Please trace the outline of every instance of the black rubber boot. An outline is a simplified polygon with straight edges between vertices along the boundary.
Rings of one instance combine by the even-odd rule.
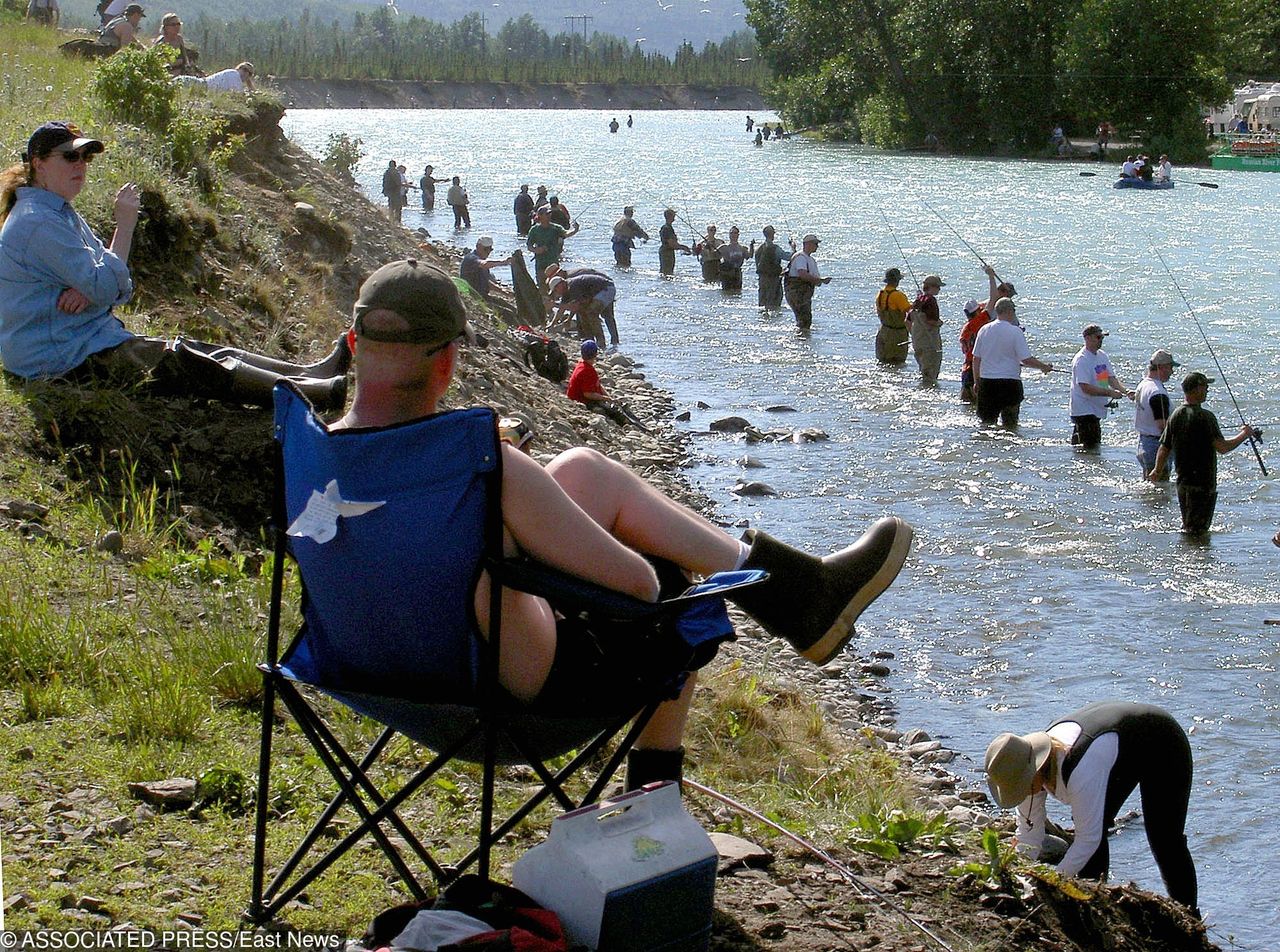
[[[627,759],[625,788],[627,792],[639,789],[649,783],[668,781],[682,782],[684,751],[682,747],[672,751],[633,748],[628,752]]]
[[[221,360],[229,357],[258,368],[274,372],[280,376],[326,379],[346,374],[350,367],[352,356],[345,333],[334,341],[333,347],[326,357],[312,364],[298,364],[253,353],[235,347],[210,345],[202,342],[180,339],[177,343],[189,350],[202,353],[216,360]]]
[[[165,391],[189,394],[268,408],[273,404],[272,389],[285,375],[251,365],[229,355],[217,358],[193,347],[187,341],[177,340],[172,347],[172,370],[166,374]],[[348,384],[345,374],[325,379],[291,376],[287,377],[318,410],[340,410],[345,404]]]
[[[273,405],[273,389],[282,379],[286,379],[296,387],[317,410],[341,410],[345,405],[347,390],[347,379],[345,375],[323,379],[290,375],[285,377],[273,371],[257,367],[230,357],[223,357],[217,362],[228,369],[230,376],[230,395],[225,399],[268,408]]]
[[[727,593],[726,597],[740,606],[773,636],[784,638],[805,658],[821,666],[834,658],[853,635],[856,619],[895,580],[910,550],[914,532],[908,524],[895,516],[879,519],[857,542],[841,551],[819,559],[791,547],[758,530],[747,530],[742,539],[752,547],[743,569],[764,569],[770,577],[760,584]]]

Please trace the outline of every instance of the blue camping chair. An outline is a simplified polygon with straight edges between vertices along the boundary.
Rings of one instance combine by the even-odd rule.
[[[734,635],[719,593],[763,579],[762,571],[725,573],[655,606],[525,561],[502,558],[501,455],[494,413],[487,409],[458,410],[383,429],[329,431],[291,384],[276,387],[275,434],[278,452],[275,529],[276,539],[264,682],[250,921],[265,922],[366,836],[373,838],[415,898],[430,896],[390,837],[393,832],[440,886],[474,865],[487,878],[492,845],[549,797],[567,810],[596,802],[661,701],[676,696],[688,672],[711,660],[719,643]],[[600,642],[612,642],[620,654],[601,678],[610,688],[587,711],[572,698],[560,709],[525,705],[508,695],[498,682],[497,659],[501,635],[500,591],[503,586],[546,596],[563,616],[580,620]],[[339,788],[307,835],[267,883],[266,853],[275,699],[283,703]],[[399,807],[454,759],[482,764],[480,828],[476,847],[448,865],[434,858],[397,813]],[[360,759],[345,750],[307,695],[314,690],[385,726]],[[396,733],[434,751],[423,768],[391,795],[383,795],[368,774]],[[504,820],[494,823],[494,790],[497,764],[527,763],[542,785]],[[282,655],[278,654],[285,555],[292,556],[300,570],[303,624]],[[489,639],[482,639],[473,614],[474,585],[483,570],[499,583],[492,586]],[[342,808],[355,810],[360,823],[317,858],[311,855]],[[564,784],[602,756],[605,764],[581,798],[570,798]],[[571,752],[573,757],[554,771],[545,762]]]

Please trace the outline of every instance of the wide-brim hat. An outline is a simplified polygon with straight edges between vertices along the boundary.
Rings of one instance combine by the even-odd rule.
[[[985,765],[989,787],[993,799],[1000,808],[1014,807],[1031,795],[1035,776],[1048,759],[1052,750],[1052,739],[1049,734],[1041,731],[1020,736],[1010,733],[1002,734],[992,741],[986,752]]]

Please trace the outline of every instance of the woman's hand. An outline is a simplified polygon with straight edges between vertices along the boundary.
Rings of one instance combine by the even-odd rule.
[[[59,296],[57,302],[57,308],[61,311],[68,314],[80,314],[91,302],[86,296],[74,288],[66,288]]]
[[[140,209],[140,189],[135,183],[125,183],[116,194],[114,204],[114,214],[117,227],[131,229],[136,226]]]

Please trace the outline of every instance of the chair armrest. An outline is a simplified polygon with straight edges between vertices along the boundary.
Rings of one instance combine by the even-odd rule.
[[[589,613],[593,618],[633,621],[659,614],[678,613],[691,602],[705,598],[720,596],[730,591],[756,584],[767,578],[767,573],[760,570],[744,570],[716,573],[674,598],[657,603],[646,602],[565,573],[529,559],[520,558],[503,560],[489,565],[490,574],[506,587],[548,599],[563,613]]]

